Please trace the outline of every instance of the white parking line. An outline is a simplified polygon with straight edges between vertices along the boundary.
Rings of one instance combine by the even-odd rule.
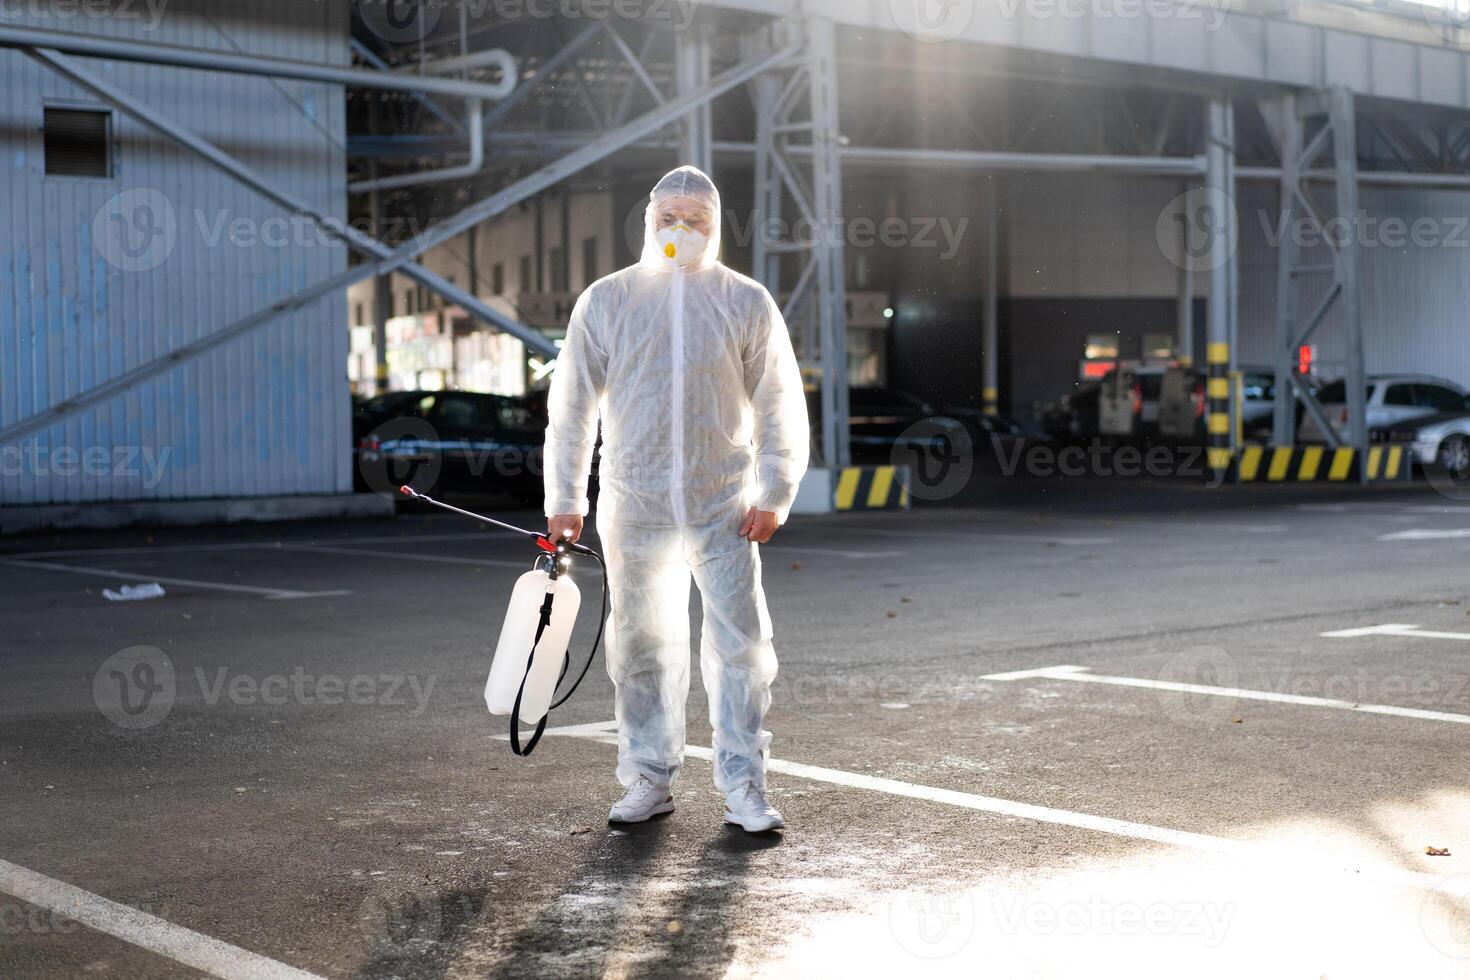
[[[1349,639],[1373,636],[1393,636],[1470,641],[1470,634],[1449,632],[1422,630],[1417,625],[1403,624],[1386,624],[1382,625],[1321,633],[1320,637]]]
[[[1314,860],[1297,852],[1265,843],[1214,836],[1105,817],[786,761],[772,758],[767,761],[768,771],[810,780],[1028,820],[1203,851],[1231,854],[1279,870],[1284,866],[1324,875],[1351,876],[1352,880],[1371,880],[1388,885],[1456,895],[1463,894],[1463,886],[1445,876],[1381,865],[1339,863],[1331,860]],[[578,738],[613,745],[617,744],[616,721],[547,729],[545,734]],[[687,745],[686,755],[712,762],[715,755],[710,747]]]
[[[1453,540],[1470,538],[1470,529],[1447,529],[1443,530],[1429,529],[1414,529],[1380,535],[1377,540],[1381,542],[1406,541]]]
[[[885,537],[897,540],[926,537],[954,542],[970,540],[993,540],[1040,544],[1052,544],[1078,547],[1111,544],[1118,540],[1114,537],[1078,537],[1041,534],[1018,534],[1002,532],[984,532],[958,531],[953,533],[936,531],[912,530],[882,530],[866,528],[843,527],[840,532],[844,535],[860,535]]]
[[[173,961],[226,980],[322,980],[318,976],[166,921],[0,859],[0,891],[28,903]]]
[[[116,579],[173,584],[219,591],[255,594],[274,600],[295,600],[353,595],[350,590],[339,590],[311,592],[250,586],[163,576],[152,573],[140,573],[114,569],[101,569],[55,563],[12,559],[0,559],[0,564],[67,572]]]
[[[1128,677],[1090,674],[1085,666],[1061,665],[1053,667],[985,675],[984,680],[1009,681],[1031,679],[1048,679],[1131,687],[1300,705],[1331,708],[1369,714],[1377,714],[1470,725],[1470,715],[1385,705],[1357,703],[1335,699],[1253,690]]]

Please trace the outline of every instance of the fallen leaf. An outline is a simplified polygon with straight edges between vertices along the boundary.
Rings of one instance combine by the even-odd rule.
[[[1237,717],[1232,719],[1232,724],[1242,724],[1244,719]]]
[[[911,597],[906,596],[901,598],[901,603],[911,603],[915,600]]]
[[[897,611],[890,610],[887,614],[887,618],[892,619],[896,619],[898,615]]]
[[[1427,846],[1425,852],[1428,856],[1445,857],[1451,856],[1451,851],[1447,848],[1439,848],[1432,846]]]
[[[592,833],[592,827],[582,827],[570,830],[569,835],[572,836],[577,836]]]
[[[793,570],[801,570],[803,567],[803,563],[799,561],[792,563],[791,568]]]

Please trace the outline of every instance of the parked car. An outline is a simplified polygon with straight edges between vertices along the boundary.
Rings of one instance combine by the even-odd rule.
[[[988,451],[992,438],[1015,439],[1022,435],[1021,426],[1003,415],[989,416],[977,409],[934,405],[910,393],[887,387],[864,387],[849,389],[850,438],[853,454],[859,458],[888,460],[895,448],[912,446],[916,440],[929,443],[948,427],[964,433],[976,451]],[[821,406],[819,391],[808,392],[808,405],[814,436],[820,433]],[[916,435],[914,427],[927,420],[934,420],[934,424],[920,429]]]
[[[1402,422],[1432,414],[1457,411],[1462,408],[1468,391],[1454,382],[1429,376],[1403,375],[1374,375],[1367,379],[1366,402],[1367,428],[1390,428]],[[1345,381],[1336,381],[1322,388],[1317,397],[1339,439],[1347,439],[1348,419],[1347,390]],[[1327,442],[1326,436],[1310,414],[1304,414],[1298,428],[1298,442]]]
[[[1470,395],[1462,398],[1457,409],[1420,417],[1370,430],[1374,442],[1406,446],[1411,452],[1412,458],[1422,466],[1437,465],[1459,480],[1470,478]]]
[[[1048,438],[1058,442],[1084,441],[1099,433],[1099,408],[1101,385],[1096,381],[1082,383],[1073,391],[1052,402],[1037,405],[1034,410],[1043,433]]]
[[[413,391],[381,396],[366,403],[356,414],[355,427],[363,429],[357,437],[355,474],[359,489],[385,489],[374,485],[410,479],[415,471],[434,471],[434,489],[466,492],[505,493],[527,504],[538,504],[544,497],[541,460],[547,419],[529,400],[505,396],[449,391]],[[410,420],[422,420],[426,425],[413,425]]]
[[[1074,392],[1052,403],[1038,406],[1037,411],[1043,431],[1051,438],[1065,441],[1086,440],[1101,436],[1126,439],[1152,440],[1161,437],[1161,428],[1165,438],[1202,440],[1206,434],[1206,374],[1185,369],[1179,383],[1182,390],[1174,396],[1187,400],[1180,408],[1184,416],[1183,424],[1174,416],[1171,426],[1163,401],[1171,387],[1166,382],[1173,368],[1163,365],[1146,365],[1111,371],[1099,381],[1082,383]],[[1242,368],[1242,401],[1244,430],[1248,436],[1268,433],[1273,422],[1275,406],[1275,373],[1270,367],[1248,366]],[[1193,419],[1190,436],[1181,435]]]

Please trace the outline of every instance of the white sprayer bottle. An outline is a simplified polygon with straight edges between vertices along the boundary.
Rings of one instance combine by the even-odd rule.
[[[580,591],[568,574],[551,575],[545,568],[539,568],[520,577],[513,592],[485,689],[486,704],[492,715],[507,716],[512,714],[517,696],[521,696],[519,721],[535,727],[548,714],[564,665],[581,600]],[[535,640],[543,606],[549,595],[553,599],[551,619],[538,644]]]

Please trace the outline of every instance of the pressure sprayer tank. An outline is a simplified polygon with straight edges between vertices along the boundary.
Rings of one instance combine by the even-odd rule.
[[[580,591],[570,577],[564,574],[553,580],[546,570],[537,569],[522,576],[514,589],[485,690],[487,707],[492,715],[510,716],[524,677],[525,684],[519,715],[520,722],[535,726],[548,714],[561,675],[581,601]],[[554,594],[551,621],[537,645],[535,639],[544,601],[551,590]],[[528,676],[527,663],[535,644],[534,658]]]

